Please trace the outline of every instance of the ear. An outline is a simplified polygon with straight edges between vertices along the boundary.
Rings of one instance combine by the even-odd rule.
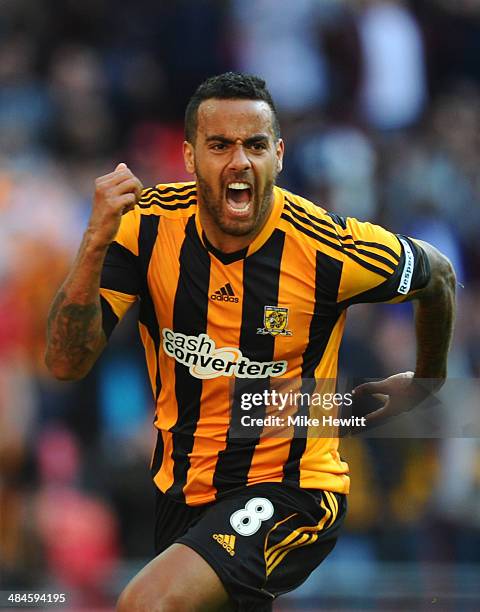
[[[284,145],[284,141],[281,139],[279,139],[276,145],[277,168],[277,172],[280,173],[283,167]]]
[[[184,162],[186,170],[190,174],[194,174],[195,172],[194,149],[193,145],[189,141],[184,141],[183,146],[183,150]]]

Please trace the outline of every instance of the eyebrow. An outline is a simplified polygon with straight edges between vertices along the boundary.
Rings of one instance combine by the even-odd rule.
[[[263,142],[268,141],[269,138],[267,134],[262,133],[258,133],[246,139],[244,142],[247,146],[259,142]],[[206,138],[206,142],[220,142],[224,144],[234,144],[235,140],[226,137],[222,135],[211,135]]]

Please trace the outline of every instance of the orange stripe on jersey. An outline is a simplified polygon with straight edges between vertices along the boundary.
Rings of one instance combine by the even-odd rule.
[[[166,201],[167,198],[160,198],[154,194],[145,201],[140,204],[140,207],[148,209],[155,214],[160,214],[167,211],[175,211],[190,208],[191,204],[196,204],[196,190],[192,190],[181,196],[173,195],[168,197],[172,201]]]
[[[318,431],[315,427],[309,427],[304,452],[300,461],[300,487],[334,490],[338,492],[348,493],[349,487],[349,478],[346,474],[348,467],[346,463],[341,461],[338,453],[339,441],[337,437],[317,437],[325,435],[325,429],[322,425]],[[338,362],[338,349],[343,333],[346,316],[344,311],[338,319],[332,331],[327,346],[315,371],[314,377],[325,381],[325,385],[331,385],[331,388],[322,390],[317,388],[317,392],[335,392],[335,381],[337,376]],[[332,466],[329,470],[325,470],[326,465]]]
[[[155,190],[160,194],[167,193],[183,193],[184,191],[196,186],[196,181],[187,181],[183,182],[170,183],[166,184],[164,183],[160,183],[155,186]]]
[[[321,488],[326,487],[337,492],[348,494],[350,486],[350,479],[348,475],[348,464],[341,460],[338,450],[332,449],[325,451],[324,439],[318,438],[308,438],[306,447],[300,465],[300,478],[299,485],[303,488]],[[338,440],[335,445],[338,447]]]
[[[164,332],[169,334],[169,338],[164,344],[165,351],[168,344],[171,359],[175,361],[175,395],[178,408],[177,420],[171,429],[172,437],[173,483],[166,492],[180,500],[184,500],[184,491],[190,466],[190,459],[195,440],[195,433],[200,415],[202,390],[205,379],[205,367],[214,361],[212,354],[216,342],[206,335],[208,319],[208,292],[210,273],[210,256],[203,246],[196,230],[194,217],[190,217],[185,227],[185,237],[178,255],[180,265],[178,282],[174,295],[172,329]],[[197,348],[193,349],[192,341]],[[223,407],[228,410],[228,405]]]
[[[366,290],[365,288],[371,289],[377,287],[385,282],[385,277],[378,274],[367,269],[362,265],[347,258],[344,263],[344,270],[339,288],[338,299],[339,302],[347,300]],[[351,281],[355,278],[355,282]]]
[[[138,241],[140,217],[138,206],[135,209],[126,213],[123,217],[118,232],[114,240],[129,250],[135,255],[138,255]]]
[[[167,266],[162,255],[166,246],[176,250],[180,249],[185,235],[184,231],[185,225],[183,220],[172,220],[161,217],[158,227],[158,237],[152,253],[148,279],[151,293],[155,296],[156,308],[156,316],[160,323],[161,328],[173,329],[173,302],[171,296],[178,284],[179,272],[179,264],[178,257],[170,260]],[[156,483],[163,492],[173,484],[172,435],[168,431],[176,422],[178,415],[178,407],[175,398],[175,362],[165,354],[161,347],[159,361],[162,384],[162,390],[157,403],[157,425],[161,430],[163,441],[163,458],[160,471],[153,477]]]
[[[160,188],[151,190],[148,192],[143,192],[140,201],[140,205],[146,205],[153,199],[157,202],[164,204],[177,201],[183,201],[189,197],[192,193],[196,193],[196,189],[195,185],[190,185],[176,191],[168,187],[164,189]]]
[[[158,359],[155,344],[146,326],[139,321],[139,330],[141,339],[144,346],[150,383],[155,397],[157,396],[156,381],[158,363]]]
[[[274,359],[287,359],[289,364],[288,378],[300,377],[302,373],[303,354],[309,340],[309,334],[315,302],[315,268],[312,264],[315,260],[316,252],[306,241],[300,244],[289,235],[286,235],[284,244],[282,259],[282,273],[280,277],[278,299],[278,306],[288,305],[288,311],[287,328],[294,330],[291,335],[278,335],[275,339],[275,346]]]
[[[213,479],[218,453],[225,449],[227,432],[229,427],[230,415],[224,408],[229,405],[232,377],[220,376],[211,380],[204,381],[200,404],[200,413],[196,428],[194,444],[190,457],[190,466],[184,491],[186,503],[191,503],[216,491],[213,483]],[[232,262],[226,266],[210,253],[210,277],[208,291],[208,324],[206,332],[210,338],[215,338],[217,347],[239,347],[242,312],[243,260]]]
[[[126,312],[132,305],[136,300],[137,296],[124,293],[110,289],[100,288],[100,295],[106,299],[110,305],[115,315],[121,320]]]
[[[355,241],[355,243],[351,245],[349,243],[345,243],[344,248],[354,250],[360,255],[370,259],[375,265],[380,265],[384,264],[386,269],[391,272],[393,272],[398,264],[400,258],[389,251],[385,251],[379,244],[379,246],[369,243],[365,243],[362,241]]]
[[[157,315],[162,327],[173,328],[173,308],[172,291],[174,295],[178,284],[180,265],[178,259],[168,261],[168,265],[164,258],[165,249],[175,252],[180,251],[185,237],[186,219],[167,219],[161,215],[158,227],[158,237],[155,244],[150,261],[148,281],[151,293],[155,296]]]
[[[180,196],[197,188],[195,182],[186,182],[184,183],[158,184],[154,187],[143,189],[139,203],[142,204],[146,203],[152,196],[161,199],[172,196]]]
[[[354,256],[358,258],[357,261],[363,268],[367,264],[375,267],[377,275],[379,274],[378,270],[382,270],[387,274],[381,275],[385,278],[388,278],[395,270],[396,264],[391,263],[384,256],[377,253],[372,249],[369,251],[353,246],[344,245],[344,251],[346,256],[350,259]]]
[[[310,393],[314,391],[314,378],[326,378],[330,375],[328,371],[318,373],[318,366],[329,350],[332,334],[338,321],[342,316],[336,302],[342,267],[342,260],[330,256],[331,251],[323,248],[317,243],[309,267],[314,275],[312,285],[314,299],[311,308],[312,316],[308,331],[308,343],[303,348],[301,370],[299,374],[303,381],[301,393]],[[309,432],[308,428],[301,425],[296,425],[294,438],[291,443],[287,464],[284,469],[285,473],[285,479],[297,484],[302,480],[301,467],[301,460],[306,450],[308,442],[307,436]],[[289,236],[296,241],[299,249],[305,243],[311,247],[314,243],[308,237],[302,238],[302,234],[298,235],[295,229],[289,229]],[[327,439],[323,441],[323,452],[327,452],[335,442]],[[297,415],[308,414],[308,407],[304,405],[298,407]]]
[[[341,302],[379,286],[394,273],[398,265],[402,251],[401,245],[397,237],[381,227],[368,223],[363,223],[351,218],[346,220],[346,230],[351,234],[358,245],[368,245],[364,248],[370,251],[377,245],[383,251],[382,255],[393,260],[391,264],[382,267],[381,263],[376,261],[374,266],[366,265],[367,259],[362,255],[363,259],[355,261],[350,258],[345,259],[341,282],[339,288],[338,301]]]
[[[342,310],[333,328],[329,338],[328,343],[323,353],[322,357],[317,366],[314,373],[314,378],[330,379],[328,380],[336,379],[338,370],[338,350],[344,331],[346,319],[346,312]]]
[[[170,206],[161,206],[155,203],[149,204],[142,209],[142,215],[155,215],[167,218],[178,219],[179,217],[183,217],[187,218],[194,214],[197,208],[197,203],[196,196],[193,196],[185,202]]]

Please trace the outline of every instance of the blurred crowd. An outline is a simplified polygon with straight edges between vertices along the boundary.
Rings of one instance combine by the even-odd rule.
[[[264,76],[277,104],[286,146],[286,164],[278,183],[337,213],[377,222],[392,230],[429,241],[451,257],[458,276],[458,318],[449,375],[466,380],[480,376],[480,142],[480,3],[475,0],[421,0],[206,0],[163,2],[148,0],[62,0],[0,0],[0,589],[56,585],[79,591],[90,603],[108,601],[116,587],[110,582],[120,561],[148,558],[152,553],[153,494],[147,469],[153,445],[152,403],[133,315],[120,326],[96,369],[79,384],[53,381],[43,365],[47,311],[77,249],[88,218],[94,178],[112,170],[119,161],[126,161],[146,186],[186,178],[181,153],[184,108],[190,95],[205,77],[232,69]],[[345,440],[343,453],[352,467],[351,511],[344,539],[369,559],[480,562],[480,442],[475,438],[438,440]],[[411,306],[359,306],[352,308],[342,351],[342,372],[355,377],[379,377],[414,367],[415,345]]]

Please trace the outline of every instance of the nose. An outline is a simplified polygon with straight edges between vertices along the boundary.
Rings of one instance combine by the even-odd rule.
[[[251,164],[250,160],[245,151],[243,144],[237,143],[232,149],[232,154],[229,163],[229,168],[235,171],[239,172],[244,171],[250,168]]]

